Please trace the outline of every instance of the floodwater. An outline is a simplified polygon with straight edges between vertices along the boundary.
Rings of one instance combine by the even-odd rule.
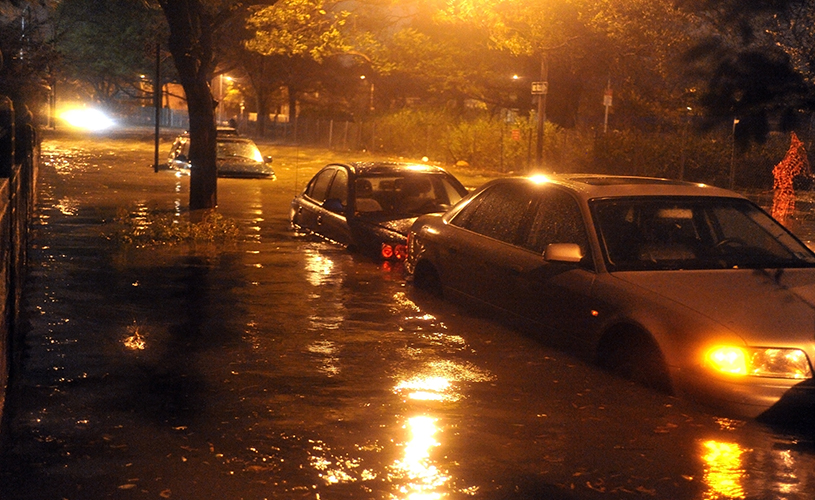
[[[5,445],[0,462],[0,499],[160,499],[591,499],[595,498],[716,499],[815,499],[815,449],[812,430],[781,429],[734,418],[618,380],[531,337],[459,307],[415,293],[404,281],[403,271],[294,234],[288,226],[289,201],[310,175],[295,164],[275,164],[278,181],[219,179],[219,212],[241,228],[238,239],[220,244],[128,246],[116,242],[117,213],[148,224],[156,214],[184,220],[190,179],[152,170],[151,138],[86,138],[63,135],[45,138],[26,300],[29,324],[6,415]]]

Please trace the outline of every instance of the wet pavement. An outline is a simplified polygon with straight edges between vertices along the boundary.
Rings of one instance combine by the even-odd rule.
[[[184,220],[190,179],[152,170],[151,138],[88,139],[62,135],[46,137],[25,300],[28,323],[21,365],[14,378],[0,464],[0,499],[162,499],[573,499],[614,498],[699,499],[815,499],[815,449],[812,430],[775,429],[757,422],[740,420],[618,380],[531,337],[467,310],[417,294],[405,284],[402,271],[294,234],[288,226],[289,200],[314,171],[302,171],[296,161],[275,162],[278,181],[219,179],[219,212],[238,225],[240,236],[222,243],[136,247],[117,243],[117,213],[148,225],[155,215]]]

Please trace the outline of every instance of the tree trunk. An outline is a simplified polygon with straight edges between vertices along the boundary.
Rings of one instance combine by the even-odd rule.
[[[191,212],[217,208],[217,184],[215,102],[211,94],[210,84],[214,71],[213,42],[212,36],[213,22],[200,0],[159,0],[170,28],[169,47],[186,95],[190,125],[190,158],[192,166],[191,171],[189,208]]]
[[[267,130],[269,110],[268,109],[268,95],[264,92],[256,92],[257,122],[258,128],[257,132],[259,136],[264,137]]]

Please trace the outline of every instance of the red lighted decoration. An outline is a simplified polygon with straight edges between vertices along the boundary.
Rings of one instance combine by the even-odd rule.
[[[791,135],[791,145],[783,160],[774,167],[773,172],[774,182],[773,186],[774,194],[771,215],[782,224],[793,214],[795,203],[795,196],[793,184],[794,178],[801,175],[810,176],[811,173],[806,151],[803,142],[798,139],[794,131]]]

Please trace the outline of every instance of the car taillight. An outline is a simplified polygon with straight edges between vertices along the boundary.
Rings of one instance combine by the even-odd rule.
[[[404,260],[407,254],[407,248],[404,244],[399,244],[383,243],[381,247],[381,255],[383,259],[390,260],[394,259],[397,260]]]
[[[381,256],[385,259],[389,259],[393,258],[394,252],[393,246],[387,243],[383,243],[381,247]]]

